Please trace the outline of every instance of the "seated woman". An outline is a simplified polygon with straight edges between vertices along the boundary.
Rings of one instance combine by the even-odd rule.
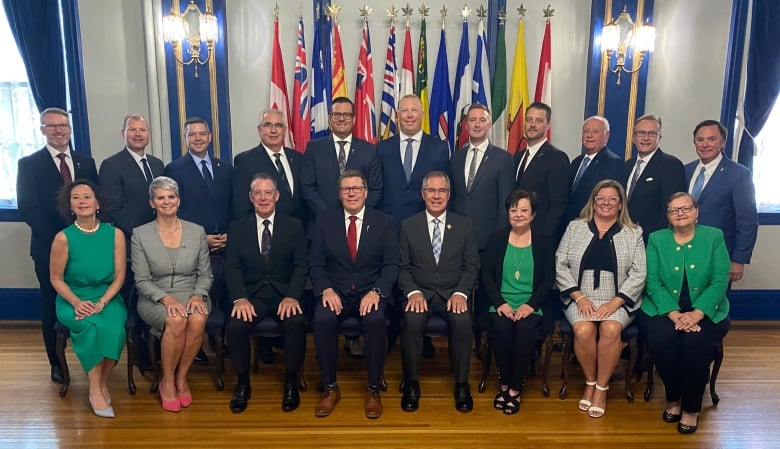
[[[552,239],[539,233],[532,233],[531,226],[536,211],[536,195],[522,190],[510,192],[505,204],[508,212],[509,226],[494,233],[489,240],[482,261],[481,282],[486,296],[490,302],[491,339],[499,375],[500,389],[494,400],[494,407],[509,415],[519,412],[519,400],[525,376],[533,357],[541,320],[541,307],[551,288],[555,277],[554,248]]]
[[[672,228],[659,230],[650,235],[647,250],[647,294],[641,307],[641,321],[644,326],[651,355],[665,384],[667,405],[662,417],[664,421],[671,423],[678,422],[678,432],[686,434],[696,431],[713,348],[727,333],[730,325],[728,299],[726,295],[729,280],[730,260],[722,233],[719,229],[697,224],[698,208],[696,200],[688,193],[680,192],[672,195],[668,203],[668,219]]]
[[[156,220],[134,229],[131,240],[131,256],[136,285],[139,295],[137,310],[141,319],[151,327],[153,332],[161,335],[161,354],[162,376],[160,380],[159,391],[163,410],[177,411],[192,404],[192,397],[187,378],[188,372],[196,355],[201,347],[207,316],[211,309],[211,303],[207,295],[213,280],[205,231],[201,226],[179,219],[177,213],[179,204],[178,185],[173,179],[162,176],[154,179],[149,187],[151,207],[156,211]]]
[[[51,248],[51,282],[58,294],[56,298],[56,315],[60,323],[70,329],[72,347],[89,378],[89,401],[96,416],[111,418],[115,416],[108,387],[108,380],[121,354],[125,339],[125,324],[127,313],[124,303],[119,293],[125,278],[126,262],[126,246],[123,233],[109,224],[100,222],[97,217],[100,205],[95,184],[88,180],[80,179],[64,186],[58,193],[58,209],[65,221],[73,223],[56,235]]]
[[[573,328],[575,353],[586,378],[584,394],[578,404],[579,409],[595,419],[605,414],[608,383],[619,360],[622,348],[621,332],[632,320],[640,306],[645,282],[645,251],[641,229],[629,219],[624,188],[615,180],[605,180],[596,184],[579,218],[569,223],[556,254],[556,279],[563,303],[565,316]]]

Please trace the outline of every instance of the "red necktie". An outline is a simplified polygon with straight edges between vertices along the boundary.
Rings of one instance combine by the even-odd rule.
[[[61,153],[56,156],[60,159],[59,170],[64,183],[64,184],[68,184],[72,182],[72,178],[70,170],[66,162],[67,154]]]
[[[347,243],[350,254],[353,262],[354,262],[356,258],[357,248],[357,239],[356,222],[358,218],[354,215],[349,217],[350,222],[348,227],[347,234]]]

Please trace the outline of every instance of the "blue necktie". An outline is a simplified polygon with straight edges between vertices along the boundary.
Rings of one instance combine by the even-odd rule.
[[[698,200],[701,194],[704,187],[705,175],[705,171],[706,171],[705,167],[702,167],[699,173],[694,182],[691,194],[694,199]]]
[[[436,263],[438,264],[441,251],[441,246],[442,242],[441,235],[441,231],[439,226],[440,222],[439,218],[433,218],[434,227],[432,235],[432,241],[433,253]]]
[[[576,189],[578,184],[588,167],[591,161],[590,156],[585,156],[581,164],[572,184],[572,192]]]
[[[413,148],[412,144],[415,140],[411,138],[406,139],[407,144],[405,150],[403,162],[403,167],[407,182],[409,181],[412,173],[413,165],[412,161],[413,153]]]
[[[143,170],[146,180],[147,185],[148,185],[152,182],[153,178],[151,171],[146,158],[141,158],[140,160],[142,164],[143,168]]]
[[[201,169],[203,177],[209,192],[213,194],[213,184],[214,182],[211,173],[208,168],[208,164],[205,160],[201,160]]]

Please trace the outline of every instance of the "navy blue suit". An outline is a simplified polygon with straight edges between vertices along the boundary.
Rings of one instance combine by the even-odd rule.
[[[607,147],[603,147],[591,161],[587,169],[577,184],[576,188],[570,190],[570,194],[564,226],[565,229],[569,222],[579,216],[583,208],[589,200],[592,190],[599,181],[610,179],[620,182],[624,177],[624,161]],[[585,155],[584,152],[573,160],[570,167],[571,171],[571,179],[573,184],[577,172]]]
[[[729,159],[724,154],[722,159],[702,191],[698,200],[699,212],[698,223],[718,228],[722,230],[728,251],[732,262],[749,264],[757,237],[758,221],[754,186],[751,173],[747,168]],[[689,187],[699,160],[685,164],[685,175],[687,184]]]
[[[207,234],[221,234],[227,232],[230,221],[230,216],[232,192],[232,168],[229,164],[211,156],[211,164],[213,179],[213,193],[207,186],[202,174],[201,167],[197,165],[192,156],[188,153],[165,166],[165,175],[170,177],[178,183],[179,187],[180,204],[178,214],[180,218],[201,225]],[[244,195],[248,199],[248,184]]]

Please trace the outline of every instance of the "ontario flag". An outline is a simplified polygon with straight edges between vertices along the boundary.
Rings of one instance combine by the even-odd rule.
[[[525,149],[527,147],[524,136],[524,125],[525,111],[529,104],[529,95],[525,48],[524,37],[524,19],[520,19],[514,58],[513,73],[510,87],[508,111],[509,113],[507,126],[508,130],[508,137],[506,150],[512,154]]]
[[[311,118],[310,115],[308,76],[306,54],[305,49],[304,26],[302,17],[299,16],[298,24],[296,62],[292,104],[294,112],[292,118],[292,132],[296,150],[303,153],[311,136],[310,123]]]
[[[388,42],[381,100],[381,109],[379,135],[379,140],[384,140],[389,138],[396,134],[397,130],[397,123],[396,104],[399,98],[399,92],[397,82],[398,69],[396,61],[395,52],[396,37],[394,23],[391,21],[389,32]]]
[[[274,29],[273,50],[271,74],[270,107],[281,111],[285,116],[285,120],[288,125],[291,124],[288,99],[288,95],[283,62],[279,38],[279,29],[278,18],[274,19]],[[287,126],[285,138],[285,146],[293,149],[295,144],[291,132],[291,127]]]
[[[452,147],[456,150],[462,147],[468,141],[468,136],[465,125],[467,109],[471,102],[472,92],[472,73],[470,63],[470,56],[468,40],[468,22],[464,19],[462,27],[462,34],[457,63],[453,97],[454,109],[452,115],[451,131],[450,138]]]
[[[507,89],[505,27],[505,18],[499,18],[496,23],[495,62],[495,67],[493,77],[491,84],[492,93],[491,102],[491,108],[493,124],[493,134],[492,143],[498,147],[508,149],[506,144],[507,130]],[[505,1],[503,7],[505,10]]]
[[[357,72],[355,97],[354,101],[355,109],[355,123],[353,131],[355,137],[359,138],[371,143],[376,143],[376,120],[374,99],[373,65],[371,51],[370,37],[367,19],[364,19],[362,30],[362,39],[359,54],[358,68]]]
[[[414,80],[414,67],[412,55],[412,49],[410,25],[410,19],[407,17],[405,33],[405,39],[403,51],[402,67],[399,73],[399,93],[401,98],[406,95],[414,94],[415,83]]]
[[[453,149],[452,144],[449,139],[450,131],[449,122],[450,112],[452,108],[452,102],[446,46],[446,35],[444,25],[442,24],[438,51],[433,81],[432,82],[432,92],[430,104],[429,118],[431,127],[431,134],[438,137],[448,143],[451,153]]]
[[[538,102],[542,102],[552,107],[551,100],[551,38],[550,21],[548,17],[546,23],[542,46],[534,100]],[[551,139],[551,126],[547,131],[547,138]]]
[[[345,68],[341,41],[340,36],[340,27],[334,17],[333,26],[333,70],[332,93],[332,98],[343,97],[349,97],[345,76]]]

